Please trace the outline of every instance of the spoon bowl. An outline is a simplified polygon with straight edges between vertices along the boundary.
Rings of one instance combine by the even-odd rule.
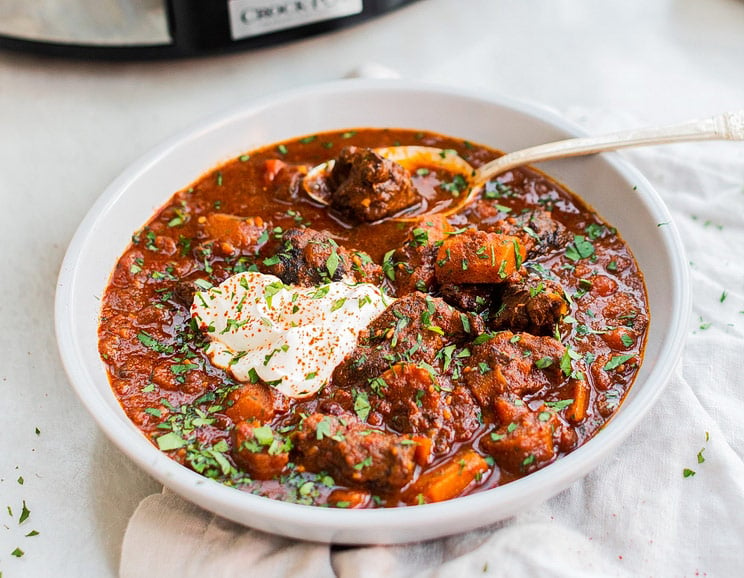
[[[420,146],[393,146],[373,149],[375,153],[402,166],[411,173],[422,168],[439,168],[454,174],[461,174],[468,182],[477,171],[454,150]],[[307,195],[314,200],[324,205],[328,205],[330,192],[325,184],[335,165],[335,159],[331,159],[309,169],[303,180],[303,187]]]

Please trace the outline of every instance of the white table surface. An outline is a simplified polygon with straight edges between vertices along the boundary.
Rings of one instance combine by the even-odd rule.
[[[426,0],[352,28],[285,45],[224,56],[173,62],[128,63],[76,62],[0,52],[0,327],[0,572],[3,578],[26,576],[115,576],[124,528],[140,499],[160,489],[103,436],[72,392],[58,357],[53,327],[53,302],[56,277],[67,245],[85,213],[104,188],[126,166],[156,144],[198,120],[256,97],[287,88],[340,78],[362,63],[375,62],[399,71],[402,77],[450,84],[532,100],[561,111],[606,110],[653,124],[704,116],[744,107],[744,3],[740,0],[583,0]],[[25,502],[30,514],[22,525],[17,524]],[[10,554],[17,546],[26,553],[20,559]],[[25,537],[33,529],[40,535]]]

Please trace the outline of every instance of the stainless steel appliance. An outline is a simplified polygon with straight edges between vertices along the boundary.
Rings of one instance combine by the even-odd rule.
[[[182,57],[253,48],[321,33],[352,25],[410,3],[416,0],[0,0],[0,47],[25,51],[83,58],[129,59]]]

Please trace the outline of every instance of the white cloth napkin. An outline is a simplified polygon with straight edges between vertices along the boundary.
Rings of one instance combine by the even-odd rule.
[[[561,576],[740,576],[744,562],[744,251],[744,143],[702,143],[634,150],[623,154],[645,174],[666,201],[681,232],[688,253],[694,288],[694,310],[683,358],[664,394],[619,450],[594,471],[552,499],[495,526],[444,539],[402,546],[341,548],[276,537],[223,520],[167,492],[145,498],[131,519],[123,543],[120,571],[123,578],[147,576],[212,577],[255,576],[290,577],[340,577]],[[605,112],[575,110],[566,112],[593,133],[637,126],[644,123]],[[685,478],[684,469],[695,471]]]

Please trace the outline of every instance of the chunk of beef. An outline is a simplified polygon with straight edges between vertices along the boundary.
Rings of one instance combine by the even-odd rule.
[[[614,366],[617,355],[613,353],[603,353],[598,355],[590,366],[590,371],[592,378],[592,382],[595,388],[602,391],[608,391],[614,384],[621,383],[629,378],[637,369],[641,359],[636,355],[630,358],[609,370],[604,368],[612,361]]]
[[[477,313],[481,313],[487,309],[492,302],[492,296],[495,286],[483,284],[455,284],[450,283],[439,286],[439,295],[448,303],[460,309]]]
[[[571,234],[562,223],[553,219],[549,211],[536,210],[507,218],[494,224],[491,228],[494,232],[518,237],[520,241],[527,249],[527,259],[532,259],[564,247],[572,240]]]
[[[394,490],[402,487],[411,480],[415,466],[414,459],[415,447],[410,438],[384,432],[359,421],[352,413],[336,416],[316,413],[307,417],[293,437],[294,450],[301,458],[301,463],[311,472],[327,472],[337,484],[353,486],[364,485],[382,492]]]
[[[436,260],[438,249],[438,244],[444,240],[451,228],[445,216],[430,215],[420,221],[416,227],[412,229],[402,247],[398,248],[390,258],[391,268],[387,274],[392,278],[398,296],[402,296],[417,290],[425,292],[431,289],[435,283],[434,265]]]
[[[175,302],[187,308],[191,308],[195,294],[200,291],[203,291],[213,285],[214,281],[209,279],[208,274],[201,270],[196,270],[190,274],[179,279],[174,286],[172,298]]]
[[[525,248],[517,237],[473,229],[469,229],[462,233],[451,236],[444,240],[439,247],[435,264],[435,276],[441,284],[451,283],[456,284],[491,284],[504,282],[507,278],[518,270],[526,256]]]
[[[602,313],[606,320],[607,325],[612,326],[620,326],[630,328],[639,333],[643,331],[648,325],[648,317],[639,305],[635,298],[630,293],[618,293],[612,296],[612,300],[602,309]]]
[[[470,212],[474,222],[479,223],[479,228],[489,231],[495,230],[494,226],[500,224],[508,215],[512,209],[501,204],[503,201],[499,198],[493,200],[486,198],[482,198],[473,202],[470,208]],[[493,181],[486,184],[486,189],[492,189],[491,185]]]
[[[564,297],[563,287],[556,282],[534,276],[505,284],[501,297],[501,306],[492,320],[492,327],[496,329],[507,329],[519,332],[527,332],[539,335],[552,335],[554,326],[562,317],[568,313],[568,305]]]
[[[471,390],[478,401],[484,408],[491,407],[496,399],[507,394],[521,396],[559,385],[565,379],[560,366],[565,350],[564,346],[552,337],[539,337],[526,333],[513,333],[508,330],[496,334],[486,342],[470,347],[471,355],[469,359],[470,371],[464,372],[463,381]]]
[[[174,289],[173,297],[175,301],[186,308],[190,308],[195,294],[201,290],[193,280],[184,279],[177,282]]]
[[[180,372],[178,366],[184,367],[179,359],[169,358],[160,358],[152,368],[150,375],[151,382],[158,386],[159,388],[172,391],[178,391],[192,395],[199,393],[206,392],[218,384],[220,380],[215,376],[207,376],[195,371],[190,371]]]
[[[237,424],[232,433],[233,443],[233,458],[237,465],[257,480],[266,480],[278,477],[289,461],[289,455],[286,442],[278,437],[267,427],[258,428],[256,423],[244,421]]]
[[[378,265],[363,251],[353,251],[339,245],[326,233],[307,228],[292,228],[284,232],[280,247],[262,261],[265,272],[275,275],[285,283],[306,286],[312,286],[331,281],[367,282],[379,285],[383,277],[382,268]]]
[[[420,433],[432,440],[435,453],[447,452],[454,441],[467,440],[479,426],[478,416],[479,409],[469,392],[464,388],[454,388],[447,378],[439,375],[434,376],[426,369],[411,363],[401,363],[384,372],[379,378],[376,389],[377,394],[370,396],[371,411],[380,413],[386,426],[400,433]]]
[[[266,229],[266,224],[261,217],[251,217],[247,218],[221,213],[212,213],[199,218],[199,223],[203,230],[203,233],[216,251],[227,256],[256,251],[259,247],[258,240]]]
[[[363,222],[373,222],[392,215],[419,202],[420,196],[414,187],[409,174],[402,166],[379,155],[370,149],[354,147],[345,147],[340,153],[329,176],[328,183],[330,194],[330,206]]]
[[[499,398],[495,402],[495,411],[500,424],[495,431],[481,438],[480,449],[493,456],[498,466],[507,471],[517,474],[533,471],[552,461],[556,455],[555,437],[560,437],[560,432],[564,429],[556,414],[547,410],[544,406],[534,412],[521,400]]]
[[[175,254],[178,248],[176,241],[172,237],[164,235],[157,235],[152,241],[152,245],[159,254],[165,256],[171,256]]]
[[[337,387],[348,388],[356,385],[366,389],[369,382],[397,363],[403,361],[418,363],[422,362],[440,365],[436,358],[440,350],[449,343],[463,343],[483,332],[483,321],[475,315],[460,312],[446,303],[442,299],[415,292],[398,299],[381,314],[360,334],[357,347],[334,371],[333,382]]]
[[[271,187],[273,198],[289,201],[296,199],[301,189],[302,179],[307,170],[304,167],[290,164],[278,159],[270,159],[265,162],[264,182]]]
[[[146,293],[143,289],[147,280],[146,276],[138,274],[142,271],[141,265],[144,261],[144,253],[137,246],[131,248],[121,257],[114,270],[111,277],[111,283],[113,287],[124,288],[129,288],[129,293],[124,305],[120,305],[117,300],[113,305],[116,309],[130,311],[132,306],[130,300],[135,298],[144,302]],[[133,291],[137,289],[140,291]]]

